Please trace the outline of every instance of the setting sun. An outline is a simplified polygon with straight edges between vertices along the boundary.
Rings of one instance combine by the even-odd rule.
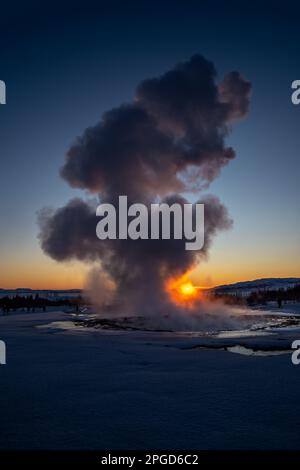
[[[193,305],[195,301],[199,300],[201,296],[201,286],[195,286],[189,278],[190,272],[188,272],[178,277],[168,279],[165,289],[173,303],[180,305],[184,305],[188,307]]]
[[[186,296],[190,296],[196,293],[196,287],[190,282],[188,282],[181,285],[180,285],[179,289],[182,294]]]

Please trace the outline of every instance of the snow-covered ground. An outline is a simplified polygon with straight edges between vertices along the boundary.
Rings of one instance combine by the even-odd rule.
[[[7,364],[0,367],[0,411],[0,448],[5,449],[208,449],[255,448],[259,449],[300,448],[299,436],[300,432],[300,366],[292,365],[289,347],[293,339],[300,339],[300,329],[296,327],[267,330],[265,335],[241,333],[206,336],[200,334],[111,330],[96,329],[78,325],[76,321],[84,318],[61,312],[0,315],[0,339],[5,340],[7,347]]]

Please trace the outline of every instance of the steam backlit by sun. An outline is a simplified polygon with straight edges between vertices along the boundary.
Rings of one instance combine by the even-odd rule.
[[[179,306],[184,306],[188,308],[194,308],[195,304],[199,302],[203,296],[202,287],[194,285],[190,278],[190,272],[187,272],[182,275],[178,277],[172,277],[168,279],[165,285],[165,289],[171,301],[175,304]]]
[[[196,291],[196,287],[190,282],[189,282],[182,284],[180,287],[180,292],[183,294],[181,295],[189,296],[194,295]]]
[[[231,228],[232,221],[226,208],[216,196],[202,193],[235,156],[234,149],[225,143],[234,123],[248,115],[251,90],[251,84],[236,71],[231,71],[219,80],[214,64],[197,53],[186,61],[178,64],[158,77],[149,78],[139,83],[135,92],[135,99],[105,112],[98,123],[86,129],[80,137],[76,139],[67,152],[64,164],[60,171],[61,176],[71,187],[80,189],[93,195],[93,199],[75,198],[56,210],[47,208],[40,211],[38,220],[40,228],[39,237],[43,251],[55,260],[62,262],[77,260],[98,267],[99,275],[92,275],[88,291],[93,292],[92,301],[96,306],[99,313],[107,313],[108,306],[111,314],[163,316],[166,312],[174,317],[186,311],[205,316],[208,310],[203,289],[192,281],[191,270],[208,257],[214,239],[219,232]],[[186,250],[185,239],[174,237],[170,240],[160,236],[156,241],[146,236],[134,240],[126,238],[98,240],[96,233],[97,219],[96,212],[98,200],[114,206],[120,195],[127,195],[129,205],[139,203],[149,206],[154,203],[175,204],[191,204],[184,195],[195,193],[195,203],[205,204],[204,245],[200,251]]]

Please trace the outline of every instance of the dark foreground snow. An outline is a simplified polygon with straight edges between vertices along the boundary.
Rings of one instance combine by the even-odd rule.
[[[300,366],[292,365],[290,353],[268,356],[249,356],[212,348],[219,341],[232,341],[232,339],[216,338],[203,349],[200,340],[192,335],[131,331],[103,331],[81,328],[62,330],[58,324],[53,328],[35,328],[56,321],[71,321],[70,314],[52,313],[23,314],[0,317],[0,339],[5,340],[7,347],[7,365],[0,367],[0,449],[145,449],[228,449],[253,448],[257,449],[300,448]],[[300,339],[300,330],[294,329],[290,334],[292,339]],[[278,343],[287,344],[287,336],[278,337]]]

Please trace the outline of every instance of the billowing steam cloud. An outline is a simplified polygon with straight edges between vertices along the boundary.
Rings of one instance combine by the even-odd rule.
[[[185,203],[180,192],[204,189],[219,174],[221,169],[235,156],[233,149],[225,146],[225,139],[233,122],[245,116],[248,110],[251,85],[236,72],[229,73],[220,84],[216,84],[216,72],[213,64],[198,54],[158,78],[143,81],[137,88],[134,102],[118,107],[104,114],[102,120],[96,125],[87,129],[68,151],[61,175],[71,186],[90,191],[102,201],[115,203],[119,195],[128,195],[128,202],[143,202],[147,205],[156,200]],[[131,313],[142,311],[168,309],[168,301],[163,287],[166,277],[182,273],[207,255],[212,239],[218,231],[230,227],[231,222],[226,209],[215,196],[205,196],[199,202],[205,202],[205,248],[197,253],[185,250],[184,240],[111,240],[99,241],[96,237],[96,221],[95,208],[98,201],[88,202],[76,198],[58,210],[42,210],[39,216],[41,245],[44,251],[53,258],[59,261],[78,259],[86,261],[99,260],[100,271],[97,275],[102,304],[110,304],[111,309]],[[92,284],[97,283],[93,275]]]

